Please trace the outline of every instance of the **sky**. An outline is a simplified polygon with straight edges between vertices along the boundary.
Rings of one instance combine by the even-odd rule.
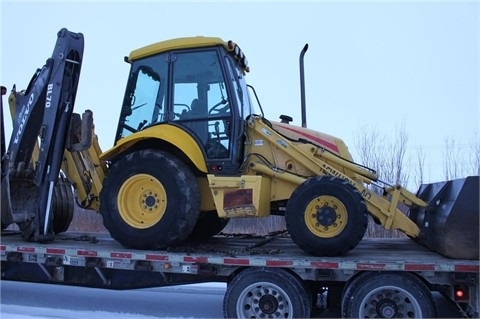
[[[185,1],[16,1],[0,0],[1,36],[0,67],[0,83],[10,89],[16,83],[19,90],[25,88],[36,69],[42,66],[53,51],[57,32],[64,27],[85,36],[85,51],[75,107],[77,113],[89,108],[94,112],[95,126],[103,151],[112,146],[129,68],[123,60],[132,50],[156,42],[183,36],[215,36],[238,43],[248,59],[251,70],[245,80],[255,87],[267,119],[276,120],[282,114],[293,116],[293,125],[301,125],[299,65],[299,54],[305,44],[310,45],[305,57],[307,127],[344,139],[355,159],[357,136],[362,129],[374,129],[391,140],[402,126],[407,135],[410,160],[415,161],[416,148],[421,147],[426,155],[426,182],[443,180],[442,170],[447,139],[454,140],[463,164],[468,164],[480,123],[479,98],[479,1],[473,1]]]

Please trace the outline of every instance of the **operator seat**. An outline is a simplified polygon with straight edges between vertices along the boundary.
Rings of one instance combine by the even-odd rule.
[[[207,106],[200,99],[194,98],[191,104],[190,111],[186,112],[182,119],[186,119],[185,125],[193,131],[198,137],[204,147],[207,143],[209,135],[208,128],[208,121]]]
[[[198,98],[194,98],[191,104],[190,110],[188,113],[189,117],[194,118],[201,117],[201,115],[206,115],[206,107],[204,111],[203,108],[205,108],[201,105],[204,104]]]

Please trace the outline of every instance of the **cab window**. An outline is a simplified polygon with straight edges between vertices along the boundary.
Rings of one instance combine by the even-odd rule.
[[[117,132],[116,140],[123,138],[133,133],[141,130],[153,124],[167,120],[166,115],[165,95],[167,84],[167,68],[165,56],[164,54],[156,56],[150,57],[133,62],[120,116],[119,124]]]
[[[230,136],[231,112],[228,93],[223,72],[218,54],[216,49],[176,52],[173,67],[173,85],[172,90],[173,120],[190,130],[203,146],[208,158],[228,158],[230,151]]]

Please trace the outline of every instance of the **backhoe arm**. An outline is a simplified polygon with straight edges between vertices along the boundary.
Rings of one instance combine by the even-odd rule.
[[[62,29],[57,34],[58,38],[51,58],[47,60],[45,65],[35,73],[30,83],[25,91],[17,92],[13,89],[11,98],[16,105],[14,115],[14,123],[11,139],[6,152],[2,160],[2,228],[13,221],[21,224],[23,237],[28,240],[41,241],[48,241],[53,239],[52,219],[52,200],[55,184],[58,179],[75,100],[82,62],[84,43],[83,34],[70,32],[66,29]],[[38,156],[31,157],[37,143],[39,143]]]

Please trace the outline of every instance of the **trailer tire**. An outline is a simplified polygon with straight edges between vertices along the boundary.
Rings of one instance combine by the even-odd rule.
[[[177,158],[168,153],[150,149],[146,149],[127,154],[111,166],[100,193],[100,212],[103,217],[104,226],[108,229],[112,237],[126,247],[137,249],[162,249],[179,244],[186,239],[194,227],[198,218],[200,203],[200,194],[193,174],[187,166]]]
[[[368,217],[366,205],[358,190],[352,185],[343,179],[327,176],[316,176],[308,179],[296,188],[288,202],[285,217],[287,229],[294,242],[307,253],[317,256],[338,256],[343,255],[352,249],[360,242],[364,235],[368,224]]]
[[[311,313],[312,305],[312,298],[307,286],[295,275],[281,268],[249,268],[242,271],[233,278],[228,284],[223,303],[224,318],[309,318]]]
[[[211,238],[219,233],[225,228],[229,221],[229,218],[220,218],[216,210],[211,210],[213,211],[201,212],[197,221],[194,228],[190,234],[187,240],[205,240]]]
[[[434,299],[428,287],[418,278],[414,275],[406,272],[402,273],[398,272],[365,272],[354,278],[346,287],[343,294],[342,303],[342,318],[365,318],[380,317],[389,318],[393,317],[410,318],[434,318],[438,316]]]

